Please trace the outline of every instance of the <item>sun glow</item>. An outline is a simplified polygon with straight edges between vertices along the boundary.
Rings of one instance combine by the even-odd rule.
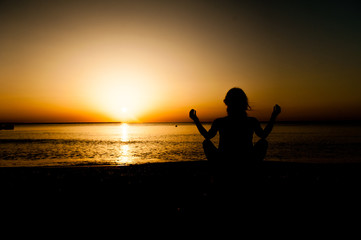
[[[92,95],[92,106],[111,118],[112,121],[129,122],[140,122],[139,118],[154,105],[156,98],[156,90],[150,78],[135,71],[135,73],[130,73],[130,71],[120,71],[109,71],[106,73],[102,73],[97,76],[92,83],[87,86],[89,92],[87,93]]]

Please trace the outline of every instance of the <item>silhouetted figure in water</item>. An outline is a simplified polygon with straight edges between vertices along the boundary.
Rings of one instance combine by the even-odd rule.
[[[253,165],[262,161],[266,154],[268,143],[265,139],[271,133],[276,117],[281,113],[281,108],[277,105],[274,106],[271,118],[267,126],[263,130],[257,118],[247,116],[247,110],[250,110],[247,97],[243,90],[239,88],[231,88],[225,96],[224,102],[227,106],[227,110],[228,116],[216,119],[213,123],[209,131],[204,128],[198,118],[194,109],[191,110],[189,114],[190,118],[194,121],[199,131],[204,138],[203,147],[207,158],[215,168],[221,167],[225,167],[229,170],[233,170],[240,171],[239,167]],[[214,146],[210,139],[216,136],[217,132],[219,132],[220,140],[218,149]],[[262,139],[253,146],[253,137],[254,133]],[[234,169],[235,167],[239,169]]]

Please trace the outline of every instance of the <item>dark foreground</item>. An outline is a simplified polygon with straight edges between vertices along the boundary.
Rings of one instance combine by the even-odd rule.
[[[36,215],[45,221],[65,218],[69,221],[95,221],[100,222],[111,219],[134,217],[140,219],[157,217],[183,219],[207,219],[211,221],[224,221],[224,219],[242,219],[255,224],[279,222],[283,224],[295,221],[301,221],[317,223],[327,221],[334,223],[360,218],[361,200],[360,194],[361,172],[361,164],[316,164],[265,162],[255,169],[243,171],[238,169],[232,169],[220,176],[214,174],[207,162],[190,162],[149,164],[120,167],[77,167],[55,168],[48,167],[40,168],[0,168],[0,180],[2,216],[12,220],[25,219],[29,222]]]

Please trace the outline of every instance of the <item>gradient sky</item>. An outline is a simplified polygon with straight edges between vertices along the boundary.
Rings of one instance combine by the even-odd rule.
[[[361,9],[359,1],[147,1],[22,1],[11,0],[0,2],[0,121],[23,122],[129,121],[188,121],[188,111],[194,107],[202,121],[209,121],[226,114],[225,107],[222,101],[227,91],[234,86],[241,87],[247,94],[253,109],[249,114],[263,120],[269,119],[274,103],[284,108],[279,120],[361,120]]]

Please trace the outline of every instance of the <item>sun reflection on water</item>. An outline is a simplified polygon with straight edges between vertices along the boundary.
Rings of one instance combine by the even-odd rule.
[[[128,133],[129,127],[127,123],[122,123],[121,126],[121,136],[120,138],[122,142],[129,142],[129,137]]]
[[[124,123],[122,123],[121,126],[121,134],[120,139],[122,143],[121,147],[120,145],[119,153],[120,155],[117,160],[118,164],[131,164],[133,161],[132,156],[131,158],[130,148],[129,144],[127,144],[129,141],[129,136],[128,132],[129,128],[128,124]]]

